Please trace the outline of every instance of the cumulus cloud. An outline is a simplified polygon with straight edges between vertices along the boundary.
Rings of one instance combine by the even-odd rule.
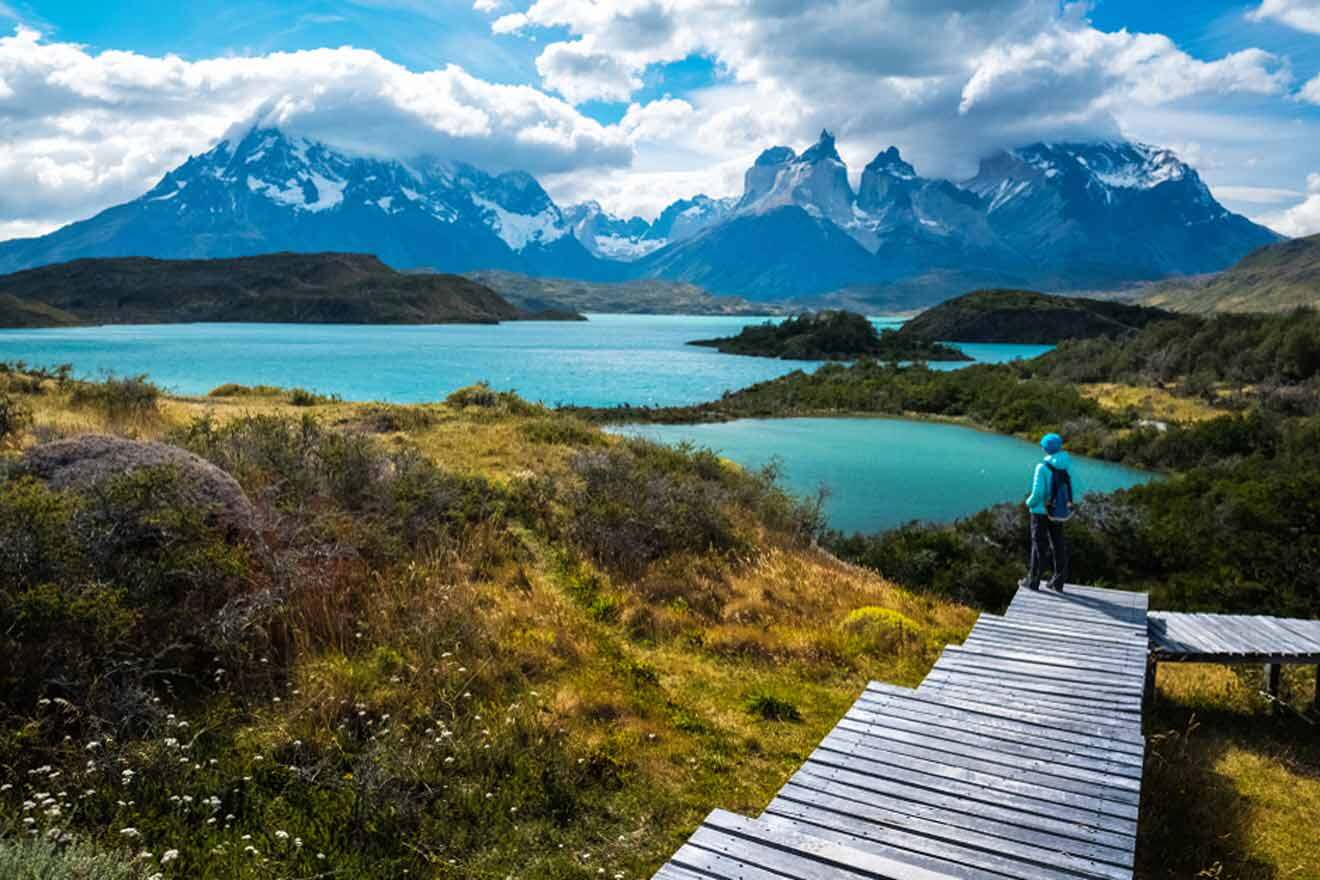
[[[537,65],[545,87],[576,103],[588,100],[627,100],[640,88],[650,67],[698,55],[713,59],[726,82],[747,86],[755,93],[735,92],[743,106],[709,107],[709,112],[763,137],[782,129],[783,106],[797,108],[788,136],[799,140],[827,125],[839,134],[841,146],[860,151],[844,158],[865,162],[874,151],[894,142],[927,164],[921,171],[958,176],[973,171],[975,159],[996,148],[1039,138],[1115,136],[1121,130],[1115,114],[1132,106],[1153,106],[1203,96],[1283,94],[1292,82],[1286,62],[1254,48],[1208,61],[1191,57],[1164,35],[1101,31],[1089,25],[1084,4],[1059,4],[1053,0],[834,0],[617,0],[608,4],[584,0],[539,0],[494,22],[497,32],[568,34],[544,47]],[[776,118],[761,125],[753,117],[768,108]]]
[[[1320,105],[1320,76],[1317,76],[1305,84],[1299,92],[1299,98],[1304,101],[1314,104]]]
[[[1302,31],[1320,35],[1320,3],[1315,0],[1263,0],[1260,6],[1248,12],[1248,19],[1255,21],[1272,20]]]
[[[236,122],[273,124],[351,152],[405,157],[425,152],[470,161],[492,170],[519,168],[537,174],[628,165],[634,154],[627,132],[616,126],[604,126],[535,87],[486,83],[455,66],[415,73],[370,51],[342,48],[189,61],[173,56],[156,57],[121,51],[91,52],[81,45],[46,41],[34,30],[20,27],[0,41],[0,221],[28,225],[74,218],[138,195],[188,155],[208,148]]]
[[[1282,212],[1261,218],[1262,223],[1280,233],[1292,237],[1300,237],[1320,234],[1320,173],[1313,173],[1308,176],[1307,185],[1307,196],[1303,201]]]

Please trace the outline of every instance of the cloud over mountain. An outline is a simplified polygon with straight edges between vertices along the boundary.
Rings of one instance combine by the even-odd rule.
[[[617,126],[605,126],[533,86],[488,83],[455,66],[414,73],[370,51],[345,47],[188,61],[175,56],[153,57],[125,51],[94,52],[75,44],[46,41],[36,30],[20,27],[0,41],[0,126],[5,146],[0,159],[0,222],[63,221],[138,194],[189,154],[205,148],[237,121],[270,125],[357,153],[399,157],[428,153],[481,162],[482,167],[548,173],[573,169],[627,166],[634,155],[627,133]]]

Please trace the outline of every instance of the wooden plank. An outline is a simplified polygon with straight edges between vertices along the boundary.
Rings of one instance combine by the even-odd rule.
[[[959,662],[953,659],[941,658],[932,669],[932,675],[937,674],[962,680],[965,684],[991,688],[1022,694],[1024,698],[1032,700],[1045,700],[1056,704],[1091,705],[1117,709],[1139,703],[1139,699],[1130,692],[1079,683],[1071,685],[1064,681],[1034,675],[1030,672],[987,665],[981,666]]]
[[[969,651],[964,648],[948,646],[942,654],[952,662],[971,665],[984,664],[986,668],[993,669],[1021,670],[1052,679],[1091,685],[1109,687],[1125,691],[1140,687],[1141,670],[1130,673],[1100,668],[1086,662],[1031,654],[1005,655],[1013,652],[995,651]]]
[[[1133,734],[1131,726],[1112,718],[1103,723],[1058,718],[1057,713],[1042,711],[1037,707],[1025,708],[1020,702],[996,697],[991,701],[984,691],[967,692],[952,684],[933,683],[928,680],[917,693],[917,698],[924,700],[930,705],[946,704],[981,716],[988,725],[998,726],[1006,730],[1024,729],[1037,736],[1050,736],[1091,743],[1099,746],[1140,756],[1144,754],[1144,741],[1139,732]],[[937,691],[953,691],[941,694]]]
[[[786,806],[762,817],[771,828],[796,831],[834,841],[853,848],[866,851],[878,845],[882,850],[897,849],[924,854],[979,871],[990,871],[1024,880],[1059,880],[1061,873],[1098,880],[1128,880],[1132,873],[1120,867],[1059,853],[1051,853],[963,831],[959,840],[949,840],[941,836],[917,834],[902,828],[868,822],[806,805]]]
[[[1076,775],[1053,772],[1051,762],[1024,758],[1017,762],[989,759],[985,753],[975,754],[932,747],[922,748],[908,741],[886,737],[847,735],[836,730],[823,739],[819,748],[862,762],[897,763],[906,766],[944,765],[992,776],[997,776],[1040,787],[1132,805],[1139,804],[1139,786],[1122,777],[1095,774],[1079,779]]]
[[[928,836],[960,840],[968,832],[991,841],[1000,840],[1032,848],[1130,868],[1134,861],[1130,838],[1120,837],[1099,841],[1071,826],[1054,829],[936,808],[898,799],[879,799],[864,801],[804,786],[790,780],[766,809],[768,813],[783,814],[798,806],[808,806],[850,817],[857,821],[908,828]]]
[[[860,777],[862,785],[854,784],[854,780],[832,778],[820,775],[810,767],[804,767],[795,774],[783,790],[809,791],[854,802],[860,806],[875,806],[902,814],[935,818],[952,825],[986,830],[997,828],[1005,834],[1039,833],[1112,850],[1129,850],[1133,847],[1134,834],[1082,824],[1068,816],[1044,815],[1024,811],[1009,803],[974,801],[899,780]]]
[[[852,877],[883,878],[887,880],[948,880],[952,877],[972,879],[975,875],[956,864],[908,853],[863,851],[762,820],[754,820],[717,810],[708,817],[691,839],[691,844],[716,853],[731,853],[750,864],[760,866],[800,880],[840,880]]]
[[[1127,755],[1120,761],[1112,753],[1093,751],[1064,743],[1057,745],[1040,742],[1035,737],[1010,736],[969,723],[964,719],[947,720],[937,716],[908,713],[898,704],[889,704],[880,715],[854,705],[834,729],[866,733],[879,729],[929,738],[935,748],[946,748],[945,742],[992,753],[1048,760],[1061,767],[1092,772],[1127,776],[1135,781],[1140,781],[1141,763]]]
[[[925,789],[952,796],[964,802],[964,809],[981,813],[989,806],[1010,808],[1034,820],[1044,817],[1051,817],[1083,827],[1096,829],[1122,835],[1136,835],[1136,821],[1134,817],[1118,816],[1083,805],[1034,796],[1029,788],[1022,790],[988,785],[989,780],[960,779],[956,773],[935,774],[895,767],[882,774],[861,772],[852,768],[832,763],[817,761],[813,755],[803,766],[799,773],[847,784],[859,790],[880,793],[894,783]]]
[[[1142,751],[1125,745],[1117,746],[1114,736],[1097,734],[1079,729],[1081,725],[1051,718],[1032,724],[1009,721],[1002,715],[977,714],[973,709],[952,708],[952,701],[936,698],[934,702],[908,701],[892,701],[882,707],[861,698],[849,711],[845,718],[856,717],[859,722],[880,717],[894,718],[917,727],[930,727],[933,735],[947,730],[949,736],[959,736],[963,733],[1008,744],[1039,743],[1039,747],[1054,752],[1065,752],[1094,761],[1111,761],[1141,766],[1143,759]]]
[[[1070,789],[1058,787],[1052,779],[1049,785],[1027,771],[1018,773],[968,766],[968,762],[945,760],[935,754],[925,757],[866,749],[858,747],[846,752],[820,745],[809,757],[808,762],[821,767],[830,767],[862,774],[887,778],[896,773],[919,774],[926,777],[926,784],[942,785],[955,783],[998,794],[1012,794],[1036,800],[1050,809],[1065,805],[1080,811],[1135,821],[1138,814],[1137,805],[1107,799],[1083,786],[1074,786]]]

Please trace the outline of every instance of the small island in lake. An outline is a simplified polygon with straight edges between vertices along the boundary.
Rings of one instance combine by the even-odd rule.
[[[1174,315],[1162,309],[1119,302],[1048,294],[1022,290],[997,289],[974,291],[944,302],[920,313],[903,326],[899,334],[914,340],[952,340],[971,343],[1056,344],[1068,339],[1086,339],[1099,337],[1126,338],[1151,323],[1170,319]]]
[[[715,348],[724,353],[794,360],[850,360],[869,358],[886,361],[967,361],[972,360],[959,349],[942,343],[908,336],[892,330],[879,331],[865,316],[839,309],[795,315],[779,323],[771,322],[744,327],[737,336],[693,341],[688,344]]]

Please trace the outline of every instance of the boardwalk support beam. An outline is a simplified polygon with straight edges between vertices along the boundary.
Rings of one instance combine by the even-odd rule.
[[[1270,700],[1271,710],[1275,710],[1279,699],[1281,670],[1281,666],[1276,663],[1269,663],[1264,665],[1263,674],[1263,686]]]

